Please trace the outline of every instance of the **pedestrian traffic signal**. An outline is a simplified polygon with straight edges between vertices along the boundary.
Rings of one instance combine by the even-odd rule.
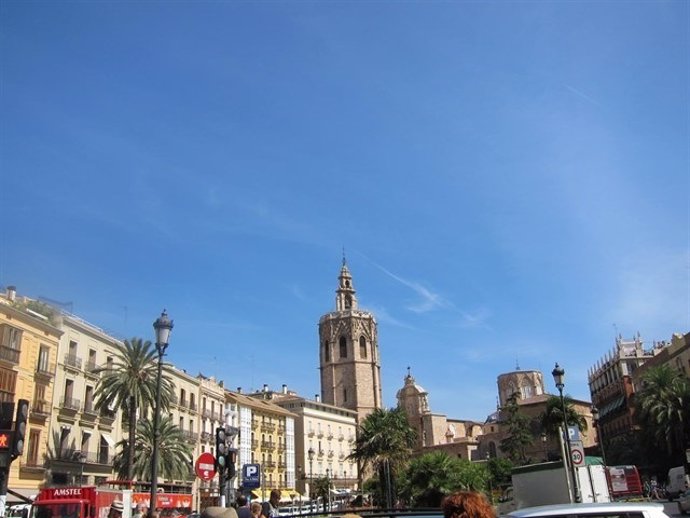
[[[0,451],[9,450],[11,445],[12,435],[12,430],[2,430],[0,433]]]
[[[17,405],[14,433],[12,438],[10,452],[11,457],[14,458],[21,456],[23,452],[27,427],[27,422],[29,405],[29,401],[24,399],[19,399]]]
[[[223,427],[217,427],[216,430],[216,468],[219,473],[225,470],[227,465],[226,463],[227,461],[226,457],[228,450],[227,443],[226,445],[227,438],[225,430]]]

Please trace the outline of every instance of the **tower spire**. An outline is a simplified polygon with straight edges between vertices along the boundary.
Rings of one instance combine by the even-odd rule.
[[[357,301],[351,275],[346,263],[345,257],[343,254],[343,262],[339,277],[338,276],[339,284],[338,288],[336,291],[336,311],[347,311],[357,309]]]

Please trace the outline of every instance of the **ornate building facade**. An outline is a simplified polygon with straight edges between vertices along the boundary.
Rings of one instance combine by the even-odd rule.
[[[321,399],[326,404],[356,411],[359,423],[374,410],[382,407],[381,370],[376,321],[372,313],[359,309],[351,274],[344,258],[336,292],[336,310],[324,315],[319,320],[319,348]]]

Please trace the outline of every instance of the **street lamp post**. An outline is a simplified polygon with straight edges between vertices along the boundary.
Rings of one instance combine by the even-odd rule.
[[[570,469],[572,480],[574,501],[579,504],[581,500],[575,467],[572,461],[572,453],[570,441],[570,436],[568,428],[565,400],[563,395],[565,372],[563,368],[559,367],[558,363],[556,363],[552,373],[556,386],[559,392],[563,413],[564,437],[566,445],[567,459],[565,460],[566,464]]]
[[[541,440],[544,448],[544,456],[545,462],[548,461],[548,453],[547,440],[548,438],[546,432],[542,432],[541,436]]]
[[[169,336],[173,326],[173,321],[169,319],[165,309],[164,309],[161,315],[153,324],[156,334],[156,341],[155,345],[158,355],[156,386],[156,396],[153,420],[154,436],[153,450],[151,464],[151,482],[149,512],[149,516],[152,516],[156,509],[157,486],[158,472],[158,459],[160,438],[159,421],[161,390],[162,364],[163,358],[169,342]]]
[[[605,467],[606,465],[606,461],[604,448],[604,444],[603,431],[600,425],[599,419],[600,415],[599,411],[595,405],[592,405],[591,411],[593,419],[593,423],[597,430],[598,434],[598,438],[600,445],[602,457],[602,461]]]
[[[313,488],[312,490],[313,484],[313,460],[315,456],[315,451],[311,446],[308,451],[309,469],[309,488],[310,508],[311,511]]]

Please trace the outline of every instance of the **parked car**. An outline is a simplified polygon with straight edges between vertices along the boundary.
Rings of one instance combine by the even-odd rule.
[[[583,504],[562,504],[525,508],[513,511],[506,515],[509,518],[670,518],[665,512],[663,504],[659,503],[587,503]]]
[[[680,514],[690,514],[690,490],[688,490],[678,496],[678,506]]]

